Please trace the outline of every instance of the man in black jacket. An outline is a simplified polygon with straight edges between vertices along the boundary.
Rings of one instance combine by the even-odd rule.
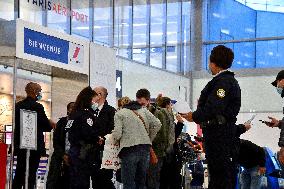
[[[69,159],[68,155],[66,153],[65,143],[66,139],[66,133],[67,133],[69,129],[67,126],[67,122],[70,114],[74,105],[74,102],[70,102],[67,106],[67,116],[60,118],[56,125],[56,128],[53,135],[53,143],[54,151],[52,155],[51,160],[49,167],[48,175],[47,180],[46,189],[69,189],[69,163],[68,159]],[[60,178],[61,175],[61,180]]]
[[[27,96],[24,100],[21,101],[16,104],[15,113],[15,119],[14,144],[14,153],[17,157],[17,163],[15,175],[13,182],[12,189],[21,189],[25,184],[25,176],[26,158],[26,150],[20,148],[20,109],[34,111],[37,113],[37,150],[31,150],[30,154],[29,165],[29,174],[28,185],[29,189],[34,189],[36,182],[36,172],[39,165],[40,157],[46,155],[46,152],[43,132],[50,132],[55,124],[53,122],[49,121],[45,113],[44,108],[41,104],[36,102],[42,98],[41,90],[41,86],[36,83],[31,82],[26,85],[25,89]]]
[[[266,161],[265,154],[265,150],[261,147],[247,140],[242,140],[241,138],[240,143],[239,161],[240,165],[244,168],[244,170],[241,174],[240,181],[241,185],[240,189],[249,189],[251,188],[256,189],[260,189],[261,185],[261,179],[266,170],[265,165]]]
[[[108,93],[107,89],[101,86],[94,88],[94,90],[98,95],[96,98],[96,104],[97,108],[94,112],[95,116],[97,117],[95,121],[95,124],[98,130],[99,130],[104,134],[100,137],[104,137],[106,135],[111,133],[111,132],[114,128],[114,115],[116,111],[114,107],[110,106],[106,100]],[[104,147],[102,144],[99,155],[98,153],[97,156],[97,164],[93,166],[92,183],[92,187],[95,189],[115,189],[114,185],[111,179],[113,178],[113,170],[101,169],[100,168],[102,160],[102,155]]]
[[[234,54],[231,49],[219,44],[211,51],[208,71],[214,76],[212,80],[208,82],[208,83],[202,91],[199,99],[199,103],[196,111],[183,115],[187,120],[201,125],[203,130],[205,151],[210,176],[209,189],[234,189],[236,184],[237,166],[236,158],[238,154],[239,139],[236,136],[236,131],[237,129],[235,125],[241,105],[241,90],[237,81],[234,76],[234,73],[228,70],[232,65],[234,57]]]

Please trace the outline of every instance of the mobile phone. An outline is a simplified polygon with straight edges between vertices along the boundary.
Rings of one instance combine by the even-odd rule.
[[[272,123],[268,121],[262,120],[258,120],[261,122],[268,125],[272,125]]]
[[[256,116],[256,114],[253,114],[251,118],[244,123],[247,124],[251,124],[251,123],[254,119]]]

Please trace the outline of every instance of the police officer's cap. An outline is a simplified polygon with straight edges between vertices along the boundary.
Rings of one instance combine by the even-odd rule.
[[[277,75],[276,80],[275,78],[275,82],[274,80],[271,84],[276,87],[277,87],[277,81],[282,80],[280,79],[284,79],[284,70],[281,70]]]

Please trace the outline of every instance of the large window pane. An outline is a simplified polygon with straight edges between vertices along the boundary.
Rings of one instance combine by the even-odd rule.
[[[72,22],[71,26],[71,31],[72,35],[74,35],[86,38],[90,38],[90,30],[89,26],[90,22],[89,15],[89,0],[79,0],[81,1],[76,0],[72,0],[71,3],[72,12],[71,17]]]
[[[146,0],[141,0],[139,1],[133,1],[133,27],[133,60],[140,61],[138,62],[146,63],[147,46],[146,42],[147,42],[147,16],[147,4]]]
[[[113,45],[111,44],[110,44],[112,40],[111,41],[112,35],[112,17],[111,19],[112,12],[111,1],[109,0],[103,0],[105,1],[99,0],[95,0],[94,7],[94,41],[105,44],[109,45]]]
[[[150,28],[151,26],[150,39],[150,65],[160,68],[164,67],[163,66],[163,57],[165,49],[164,42],[165,34],[164,36],[165,18],[165,5],[163,4],[163,0],[152,0],[151,3],[151,21]]]
[[[284,40],[273,40],[269,41],[262,41],[256,42],[256,53],[257,51],[256,60],[256,67],[260,68],[273,67],[283,67],[284,65],[283,59],[284,57]]]
[[[255,38],[256,20],[256,11],[240,3],[233,0],[209,0],[208,11],[208,32],[208,36],[206,40],[212,41],[225,40],[234,40],[246,38]]]
[[[182,4],[182,54],[181,52],[182,59],[181,57],[183,69],[184,73],[186,73],[191,69],[189,68],[190,62],[190,48],[189,44],[190,40],[190,15],[191,3],[189,0],[185,0]]]
[[[33,4],[33,1],[26,1],[20,0],[20,18],[26,21],[41,25],[43,24],[43,11],[41,6],[37,6],[39,5],[37,3]]]
[[[114,24],[115,22],[114,29],[114,43],[119,49],[118,51],[119,55],[124,57],[131,58],[132,56],[132,50],[131,37],[132,39],[131,30],[131,22],[132,8],[130,5],[130,1],[128,0],[115,0],[115,9]]]
[[[67,4],[67,0],[55,0],[51,1],[53,2],[51,6],[52,7],[51,10],[48,10],[47,15],[47,27],[55,29],[61,32],[65,32],[65,33],[69,31],[67,28],[68,24],[67,23],[67,18],[70,14],[69,8],[68,8]]]
[[[6,0],[4,1],[0,1],[0,18],[6,20],[14,20],[14,0]]]
[[[178,52],[177,54],[178,48],[178,40],[179,42],[178,36],[178,32],[181,20],[181,19],[180,15],[181,11],[179,8],[179,3],[174,0],[170,1],[168,1],[167,8],[167,44],[166,63],[166,69],[170,71],[177,72],[178,68]]]
[[[283,24],[284,22],[284,14],[282,13],[278,13],[266,12],[258,11],[257,14],[257,33],[256,37],[267,37],[280,36],[284,36]]]

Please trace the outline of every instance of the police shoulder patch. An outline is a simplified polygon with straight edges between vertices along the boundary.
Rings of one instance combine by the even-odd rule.
[[[220,98],[224,98],[226,94],[225,90],[223,89],[218,89],[217,92],[217,96]]]
[[[93,121],[90,117],[89,119],[88,117],[87,122],[89,126],[93,126]]]

